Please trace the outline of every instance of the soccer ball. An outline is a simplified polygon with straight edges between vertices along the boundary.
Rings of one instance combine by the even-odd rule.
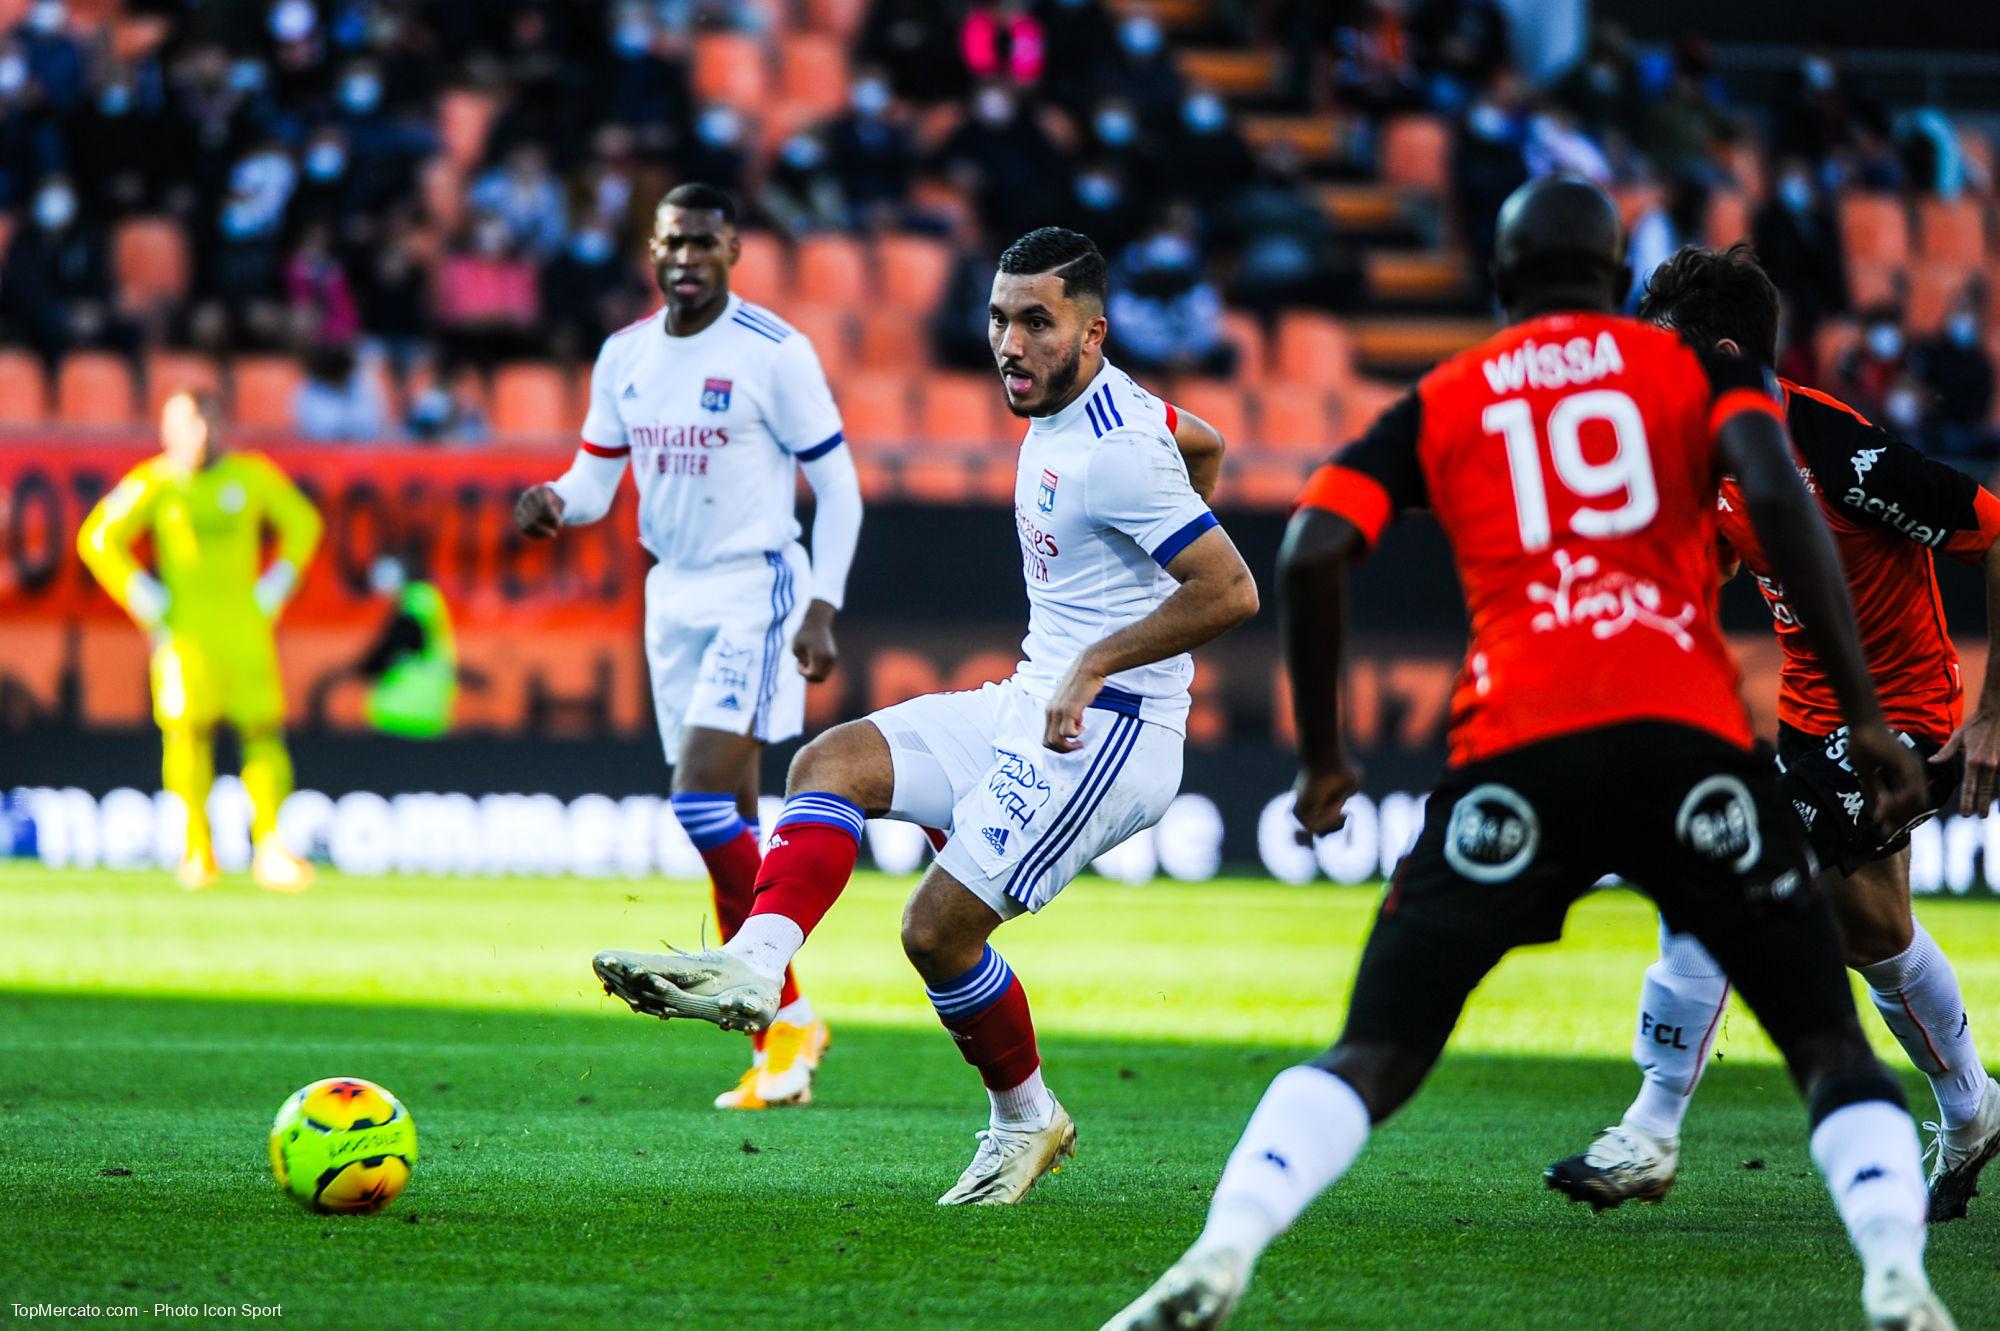
[[[279,1107],[268,1142],[273,1170],[280,1185],[303,1205],[321,1212],[367,1214],[385,1208],[405,1188],[418,1155],[416,1129],[408,1112],[386,1088],[360,1078],[331,1078],[312,1083],[292,1095]]]

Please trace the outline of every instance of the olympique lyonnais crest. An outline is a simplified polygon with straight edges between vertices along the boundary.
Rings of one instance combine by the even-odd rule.
[[[730,405],[733,383],[731,379],[709,378],[705,380],[701,400],[701,405],[703,409],[713,412],[725,411]]]
[[[1043,469],[1037,499],[1037,508],[1044,514],[1052,513],[1055,503],[1059,476],[1051,470]]]

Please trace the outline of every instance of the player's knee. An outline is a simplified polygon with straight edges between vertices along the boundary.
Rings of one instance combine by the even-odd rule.
[[[889,762],[886,742],[869,722],[857,721],[839,725],[814,738],[795,755],[787,772],[787,796],[808,792],[824,792],[842,796],[865,808],[887,807],[889,794],[880,788],[893,786],[893,769]]]
[[[958,974],[967,968],[959,963],[967,949],[967,940],[960,937],[947,921],[935,915],[913,909],[906,912],[901,931],[901,941],[906,956],[916,970],[927,978]]]

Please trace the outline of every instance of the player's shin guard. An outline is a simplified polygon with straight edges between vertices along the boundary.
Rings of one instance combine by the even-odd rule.
[[[1269,1086],[1230,1156],[1211,1203],[1207,1223],[1196,1246],[1218,1246],[1237,1254],[1245,1263],[1253,1263],[1268,1244],[1287,1229],[1310,1202],[1345,1173],[1360,1153],[1370,1131],[1370,1114],[1360,1097],[1346,1081],[1316,1066],[1299,1066],[1282,1071]]]
[[[293,768],[283,737],[275,731],[242,737],[241,778],[252,807],[251,831],[253,842],[261,842],[276,832],[279,810],[293,789]]]
[[[845,888],[856,863],[864,819],[863,810],[843,797],[819,791],[791,796],[778,820],[756,879],[755,895],[749,917],[724,949],[748,965],[773,979],[782,976],[799,947]]]
[[[1624,1122],[1659,1139],[1677,1139],[1691,1098],[1702,1075],[1727,1002],[1730,987],[1720,968],[1692,936],[1670,932],[1662,925],[1660,959],[1646,970],[1632,1054],[1643,1075],[1641,1090],[1624,1115]]]
[[[1954,968],[1920,921],[1915,923],[1911,946],[1892,958],[1859,968],[1880,1014],[1915,1066],[1928,1077],[1938,1102],[1942,1124],[1948,1129],[1964,1126],[1977,1114],[1988,1079],[1969,1028],[1969,1020]]]
[[[755,828],[741,816],[734,796],[719,793],[678,792],[669,800],[674,814],[700,855],[710,876],[712,897],[720,940],[725,943],[737,935],[750,912],[762,859]],[[795,1003],[799,995],[792,971],[787,967],[780,1005]],[[761,1048],[763,1031],[752,1034],[752,1043]]]
[[[965,1060],[979,1071],[992,1102],[992,1122],[997,1126],[1046,1127],[1054,1105],[1043,1083],[1032,1018],[1025,991],[1003,958],[988,945],[976,966],[942,985],[926,989],[941,1022],[951,1032]]]
[[[1886,1071],[1850,1077],[1815,1091],[1811,1108],[1815,1123],[1810,1141],[1812,1155],[1867,1272],[1874,1273],[1891,1266],[1921,1271],[1926,1205],[1926,1186],[1915,1127]]]
[[[180,725],[163,731],[162,779],[166,790],[180,798],[186,810],[185,853],[189,856],[212,857],[213,851],[207,804],[214,777],[213,738],[209,731]]]

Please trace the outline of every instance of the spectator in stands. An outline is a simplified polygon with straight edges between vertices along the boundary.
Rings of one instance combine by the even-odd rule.
[[[286,263],[284,278],[294,334],[310,345],[351,347],[361,331],[359,313],[344,267],[334,252],[330,225],[316,220],[303,227],[299,244]]]
[[[893,94],[886,74],[878,68],[859,69],[850,87],[849,109],[824,127],[829,166],[838,184],[847,209],[846,225],[859,230],[885,230],[902,223],[918,163],[914,142],[897,114]]]
[[[1775,114],[1772,148],[1779,155],[1799,158],[1817,167],[1850,144],[1856,96],[1834,53],[1823,45],[1806,48],[1779,99]]]
[[[75,348],[108,347],[129,352],[135,349],[136,331],[118,316],[113,296],[103,233],[80,215],[77,194],[66,177],[53,176],[44,181],[33,197],[28,220],[16,230],[0,272],[0,305],[9,335],[32,346],[53,368],[62,355]]]
[[[1427,82],[1427,99],[1436,110],[1454,113],[1501,68],[1509,62],[1507,17],[1495,0],[1423,0],[1409,20],[1415,65]]]
[[[281,141],[267,138],[238,159],[228,175],[228,192],[221,202],[215,218],[216,243],[208,251],[209,262],[203,291],[225,309],[238,333],[268,344],[277,341],[282,331],[282,311],[277,301],[282,273],[282,239],[287,211],[298,182],[297,168]]]
[[[512,230],[498,213],[478,213],[440,262],[435,279],[434,305],[438,332],[450,351],[481,364],[529,353],[539,317],[538,275],[534,264],[512,248]]]
[[[1602,148],[1583,129],[1574,113],[1558,101],[1547,101],[1528,118],[1523,156],[1531,176],[1558,175],[1576,176],[1607,187],[1612,183],[1612,167]]]
[[[1115,73],[1103,56],[1117,45],[1117,34],[1101,0],[1041,0],[1035,11],[1042,26],[1045,51],[1041,87],[1044,97],[1078,115],[1106,91]]]
[[[1576,114],[1582,126],[1600,143],[1633,143],[1640,138],[1647,115],[1647,100],[1640,83],[1629,36],[1617,25],[1600,19],[1593,34],[1588,55],[1573,68],[1555,88],[1555,96]]]
[[[1264,150],[1256,179],[1229,202],[1222,215],[1219,232],[1236,248],[1237,260],[1232,299],[1269,316],[1285,305],[1312,305],[1335,310],[1347,309],[1359,294],[1359,266],[1341,245],[1328,215],[1301,189],[1302,165],[1294,148],[1280,140]]]
[[[350,345],[328,344],[317,347],[305,357],[306,376],[293,398],[293,428],[302,439],[334,441],[376,441],[385,437],[389,424],[387,407],[380,381],[379,366],[360,360]]]
[[[1121,364],[1143,374],[1228,376],[1235,368],[1237,348],[1222,335],[1223,303],[1219,292],[1203,274],[1201,255],[1195,240],[1195,215],[1184,206],[1175,208],[1160,223],[1126,249],[1117,262],[1108,310],[1113,330],[1114,352]]]
[[[1949,457],[1991,459],[2000,443],[1989,426],[1995,391],[1995,368],[1983,337],[1980,292],[1975,283],[1956,299],[1938,335],[1912,348],[1912,369],[1928,394],[1928,406],[1922,426],[1923,446],[1935,453]]]
[[[1164,138],[1146,132],[1132,103],[1120,95],[1104,97],[1092,109],[1084,136],[1083,155],[1114,168],[1133,191],[1143,198],[1152,199],[1165,190],[1171,173],[1160,150]]]
[[[959,49],[968,75],[975,83],[1004,82],[1023,89],[1033,88],[1040,80],[1046,55],[1042,26],[1025,0],[975,0],[967,8],[959,29]]]
[[[400,208],[388,215],[377,242],[359,253],[352,269],[362,324],[373,351],[378,352],[397,375],[403,375],[429,351],[431,275],[426,257],[419,252],[419,230],[408,208]]]
[[[33,0],[22,23],[16,27],[13,36],[25,54],[31,75],[54,113],[65,116],[80,108],[86,93],[87,64],[83,44],[71,33],[65,0]]]
[[[490,437],[490,427],[484,410],[470,384],[460,376],[452,386],[436,382],[412,396],[404,425],[412,438],[422,442],[483,442]]]
[[[1398,0],[1361,0],[1334,33],[1333,92],[1340,105],[1376,116],[1417,109],[1425,104],[1418,70],[1412,61],[1410,35]]]
[[[296,199],[291,211],[298,220],[324,222],[336,236],[347,237],[351,225],[362,211],[354,194],[344,130],[335,124],[326,124],[316,128],[308,138],[300,155],[300,179]]]
[[[0,206],[18,208],[46,175],[63,170],[68,156],[60,124],[33,80],[26,56],[17,42],[0,41]]]
[[[948,137],[938,152],[937,167],[972,195],[985,230],[994,235],[1019,235],[1047,221],[1047,199],[1064,197],[1072,181],[1068,161],[1030,110],[1023,106],[1013,89],[1000,82],[983,85],[971,100],[967,117]]]
[[[1673,78],[1665,94],[1654,102],[1646,120],[1644,145],[1660,178],[1668,180],[1684,178],[1708,179],[1714,174],[1710,159],[1714,144],[1733,128],[1729,117],[1711,97],[1708,85],[1709,68],[1706,52],[1698,43],[1685,43],[1677,53]]]
[[[1133,189],[1116,161],[1087,161],[1078,169],[1074,184],[1077,227],[1096,241],[1101,250],[1117,254],[1135,237],[1144,221],[1147,199],[1141,192]]]
[[[1178,129],[1171,140],[1171,154],[1174,165],[1174,185],[1199,209],[1211,227],[1219,211],[1236,192],[1248,186],[1257,171],[1254,158],[1232,118],[1226,103],[1210,89],[1196,89],[1183,101]]]
[[[1898,401],[1896,411],[1889,411],[1891,399],[1908,379],[1907,345],[1899,310],[1892,306],[1879,306],[1864,312],[1864,334],[1860,344],[1843,355],[1836,366],[1834,391],[1840,398],[1871,419],[1902,432],[1911,432],[1921,417],[1921,402],[1906,392]]]
[[[1457,134],[1451,172],[1453,196],[1471,262],[1472,278],[1482,292],[1488,290],[1494,231],[1500,207],[1510,193],[1529,178],[1523,148],[1525,129],[1520,117],[1520,85],[1511,73],[1503,71],[1479,94],[1465,112]]]
[[[476,179],[466,199],[472,208],[499,218],[505,223],[511,248],[533,260],[547,259],[559,250],[567,235],[566,212],[562,188],[550,168],[548,151],[537,142],[524,142],[513,147],[503,163]]]
[[[960,97],[967,87],[965,68],[957,43],[958,32],[951,22],[950,7],[933,0],[873,0],[856,39],[855,52],[860,61],[884,69],[897,95],[924,104]]]
[[[1122,67],[1115,76],[1116,86],[1133,109],[1140,122],[1150,130],[1161,132],[1172,125],[1184,96],[1184,85],[1158,21],[1143,10],[1130,13],[1118,27],[1118,48],[1122,58]]]
[[[814,133],[802,130],[783,141],[758,193],[759,209],[772,226],[794,239],[819,231],[839,230],[845,223],[849,209],[827,157],[823,141]]]
[[[971,217],[961,217],[952,234],[953,265],[943,294],[932,316],[931,333],[938,364],[950,368],[993,372],[994,362],[988,338],[990,296],[998,250]]]
[[[1795,339],[1807,342],[1824,319],[1842,313],[1848,307],[1843,252],[1838,226],[1825,206],[1807,160],[1795,157],[1780,161],[1772,194],[1755,212],[1752,222],[1752,241],[1760,262],[1790,306]]]
[[[1934,108],[1925,107],[1904,111],[1894,118],[1892,129],[1905,183],[1914,192],[1946,199],[1956,198],[1964,188],[1966,181],[1965,161],[1956,130],[1945,115]]]
[[[746,132],[741,115],[732,107],[719,103],[704,107],[695,120],[692,133],[683,142],[677,155],[677,169],[682,179],[704,181],[733,194],[740,193],[747,171]]]
[[[193,202],[187,187],[166,173],[182,154],[174,140],[185,135],[186,126],[170,116],[162,72],[156,60],[149,59],[134,66],[108,60],[100,67],[90,103],[73,119],[68,151],[85,194],[84,208],[101,216],[124,215],[154,208],[186,214]]]
[[[562,253],[543,269],[541,282],[543,321],[551,354],[564,361],[592,358],[605,336],[645,314],[656,294],[641,281],[619,248],[617,234],[595,219],[574,234]]]
[[[1900,190],[1904,184],[1903,163],[1893,136],[1891,123],[1887,115],[1876,108],[1863,108],[1853,119],[1849,144],[1839,158],[1849,187],[1872,192],[1890,192]]]
[[[609,30],[612,57],[604,78],[594,86],[601,100],[600,119],[630,127],[642,147],[653,153],[669,147],[677,130],[691,119],[692,106],[684,44],[658,22],[658,7],[638,0],[625,0],[612,11]]]

